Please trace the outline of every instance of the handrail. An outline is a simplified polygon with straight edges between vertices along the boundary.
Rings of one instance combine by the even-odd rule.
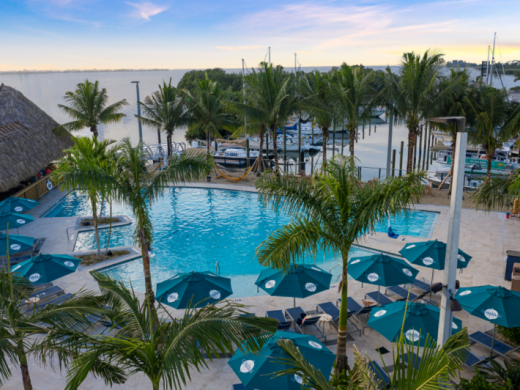
[[[69,233],[69,229],[74,228],[75,227],[74,226],[66,228],[67,239],[69,243],[70,241]]]
[[[329,271],[329,273],[332,273],[332,270],[338,266],[340,266],[341,265],[342,267],[342,263],[338,263],[332,267]],[[338,280],[342,275],[341,273],[336,280]]]

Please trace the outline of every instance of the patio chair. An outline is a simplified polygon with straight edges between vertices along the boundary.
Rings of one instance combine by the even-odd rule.
[[[386,372],[382,369],[378,363],[374,361],[370,361],[368,365],[368,367],[373,373],[376,379],[380,380],[378,388],[383,389],[384,389],[388,387],[390,383],[390,380]]]
[[[489,349],[493,346],[493,351],[499,355],[505,358],[511,358],[507,354],[512,352],[518,349],[520,347],[514,348],[496,339],[495,339],[493,344],[493,338],[485,333],[479,331],[469,335],[469,340],[477,343]]]
[[[380,306],[383,306],[395,302],[389,298],[385,295],[378,292],[379,291],[374,291],[365,294],[365,298],[368,297],[377,303],[378,301]]]
[[[399,286],[390,286],[392,287],[387,287],[385,290],[385,294],[389,291],[396,295],[401,299],[398,300],[405,300],[408,298],[410,302],[411,301],[415,300],[417,297],[417,295],[411,292],[409,294],[407,290]]]

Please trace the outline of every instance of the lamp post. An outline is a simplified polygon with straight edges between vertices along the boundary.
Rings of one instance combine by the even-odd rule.
[[[435,122],[447,124],[458,124],[459,128],[457,135],[456,153],[454,164],[453,187],[454,191],[451,196],[446,254],[448,262],[443,271],[443,275],[441,303],[439,324],[437,340],[438,345],[443,345],[450,336],[452,328],[452,301],[456,288],[456,280],[457,262],[459,243],[463,188],[464,186],[464,172],[467,138],[467,134],[465,131],[466,117],[439,117],[430,119],[431,122]]]
[[[388,137],[387,154],[386,175],[387,178],[391,176],[390,168],[391,166],[391,158],[392,146],[393,114],[393,105],[390,105],[389,126],[389,133]],[[393,172],[392,170],[392,174],[393,176]]]
[[[133,81],[130,83],[134,83],[136,84],[137,102],[137,107],[138,115],[139,117],[141,116],[140,107],[140,103],[139,105],[140,100],[139,93],[139,81]],[[138,118],[139,134],[139,143],[142,143],[142,126],[140,121]]]

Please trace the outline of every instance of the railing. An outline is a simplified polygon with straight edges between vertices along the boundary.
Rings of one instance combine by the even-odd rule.
[[[218,275],[220,275],[221,272],[219,262],[217,261],[215,265],[215,270],[216,270],[215,274]]]
[[[34,183],[24,188],[12,196],[16,197],[37,200],[50,191],[54,186],[53,182],[47,176],[40,179]]]
[[[332,270],[339,266],[340,266],[344,265],[342,263],[338,263],[332,267],[329,271],[329,273],[332,273]],[[339,274],[336,280],[340,280],[339,279],[342,275],[342,273],[340,273],[340,276]]]

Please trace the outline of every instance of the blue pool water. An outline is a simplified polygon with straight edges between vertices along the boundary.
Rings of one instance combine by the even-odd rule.
[[[78,191],[75,191],[68,194],[42,215],[42,217],[84,217],[93,215],[90,201],[86,195]],[[127,207],[121,204],[114,203],[112,207],[112,215],[129,215],[129,211]],[[103,203],[103,210],[105,215],[109,215],[109,206],[105,203]],[[99,202],[98,207],[98,213],[101,206]]]

